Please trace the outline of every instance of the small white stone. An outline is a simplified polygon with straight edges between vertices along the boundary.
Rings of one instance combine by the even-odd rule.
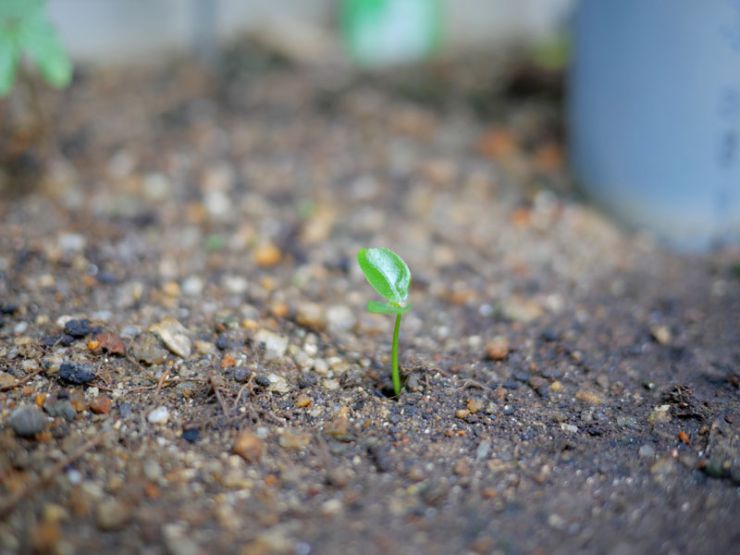
[[[264,345],[265,351],[265,355],[267,359],[274,359],[282,357],[286,352],[288,345],[288,338],[284,337],[265,329],[261,329],[256,333],[254,338],[256,343]]]
[[[58,245],[61,250],[72,252],[79,252],[85,249],[86,243],[85,237],[79,234],[73,233],[61,233],[58,238]]]
[[[248,281],[244,278],[240,276],[227,275],[223,277],[222,283],[225,289],[228,293],[233,294],[242,294],[246,292],[248,288]]]
[[[148,422],[152,424],[167,424],[169,417],[169,412],[168,408],[164,406],[160,406],[150,412],[147,417]]]
[[[332,305],[327,311],[326,316],[328,323],[329,330],[335,333],[349,330],[355,325],[356,319],[352,310],[348,307],[344,305]]]
[[[198,296],[202,293],[204,285],[202,279],[197,276],[190,276],[184,280],[182,284],[182,290],[185,295],[190,296]]]
[[[173,318],[167,318],[156,324],[150,327],[150,331],[159,337],[168,349],[176,355],[186,359],[191,355],[192,349],[192,344],[190,339],[187,334],[187,330],[180,322]]]

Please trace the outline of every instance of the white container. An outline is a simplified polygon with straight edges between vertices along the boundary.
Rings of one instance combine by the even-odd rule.
[[[569,118],[572,165],[586,192],[629,224],[646,229],[682,249],[698,250],[720,243],[740,243],[740,0],[581,0],[575,18],[573,66],[570,78]]]

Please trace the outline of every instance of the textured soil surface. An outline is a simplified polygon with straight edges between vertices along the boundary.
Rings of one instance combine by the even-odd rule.
[[[577,198],[565,169],[556,86],[537,96],[543,84],[527,73],[505,80],[492,69],[441,67],[362,79],[330,68],[298,67],[268,55],[236,52],[211,74],[175,63],[149,70],[83,74],[69,91],[48,97],[55,140],[49,154],[4,139],[0,231],[0,553],[343,554],[724,554],[740,546],[740,259],[736,251],[691,256],[666,253],[644,236],[629,235]],[[401,339],[405,389],[398,399],[388,397],[391,319],[364,311],[373,294],[353,260],[361,246],[389,246],[412,267],[412,312],[403,319]]]

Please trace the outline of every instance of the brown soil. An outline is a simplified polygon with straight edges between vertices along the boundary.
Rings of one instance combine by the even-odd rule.
[[[53,552],[65,553],[416,554],[723,554],[737,549],[740,475],[740,286],[737,251],[684,257],[661,250],[648,238],[627,233],[577,199],[564,168],[557,95],[507,94],[500,72],[448,65],[364,79],[326,68],[304,68],[252,53],[225,57],[222,69],[210,74],[181,63],[139,72],[100,72],[82,76],[70,90],[53,98],[58,155],[47,161],[29,156],[31,167],[45,161],[44,180],[25,194],[0,197],[0,517],[0,553]],[[363,311],[372,295],[353,259],[361,246],[390,246],[404,257],[413,271],[412,311],[403,321],[401,339],[406,388],[398,399],[388,398],[391,319]],[[33,404],[46,409],[42,432],[19,438],[11,425],[11,413]],[[6,166],[5,186],[21,178]]]

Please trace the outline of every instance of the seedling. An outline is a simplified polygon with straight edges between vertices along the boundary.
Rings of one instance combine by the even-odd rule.
[[[393,334],[392,351],[392,370],[391,375],[395,395],[399,395],[401,390],[401,382],[398,363],[398,345],[400,325],[402,316],[412,308],[407,302],[408,294],[411,281],[411,274],[407,265],[401,257],[388,248],[362,248],[356,256],[360,267],[369,283],[378,294],[387,301],[369,300],[367,308],[370,313],[391,314],[396,316]]]
[[[63,88],[70,82],[72,74],[72,65],[54,28],[47,18],[45,11],[45,0],[1,0],[0,5],[0,97],[7,95],[14,84],[16,71],[25,57],[29,63],[35,66],[48,85],[57,88]]]

